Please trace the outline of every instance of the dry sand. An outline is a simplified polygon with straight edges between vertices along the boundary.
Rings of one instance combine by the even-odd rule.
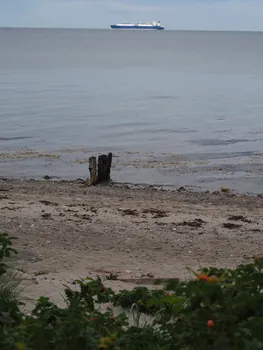
[[[15,245],[20,252],[16,264],[28,280],[25,293],[34,300],[42,294],[59,303],[63,301],[61,295],[65,284],[71,286],[76,278],[114,273],[118,275],[118,280],[106,282],[115,289],[133,288],[135,284],[149,284],[153,277],[169,278],[174,277],[189,277],[184,267],[189,266],[196,269],[202,266],[232,266],[249,261],[255,255],[261,254],[263,239],[263,221],[262,210],[263,198],[252,196],[223,193],[204,193],[163,191],[155,188],[141,188],[137,186],[117,185],[102,187],[88,187],[80,182],[69,182],[0,180],[0,229],[19,238]]]

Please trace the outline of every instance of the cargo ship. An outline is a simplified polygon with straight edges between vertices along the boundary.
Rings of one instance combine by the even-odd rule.
[[[139,30],[137,29],[146,30],[162,30],[165,28],[161,25],[160,21],[156,21],[158,22],[147,22],[129,23],[125,23],[115,24],[111,25],[111,28],[114,29],[134,29]]]

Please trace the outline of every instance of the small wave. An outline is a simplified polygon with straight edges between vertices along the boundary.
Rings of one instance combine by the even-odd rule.
[[[263,134],[263,131],[250,131],[252,132],[248,132],[248,134]]]
[[[171,95],[157,95],[155,96],[151,96],[150,99],[158,100],[162,100],[175,99],[179,99],[179,96]]]
[[[0,141],[7,141],[18,140],[29,139],[33,137],[23,136],[25,137],[0,137]]]
[[[169,133],[178,133],[182,134],[193,133],[197,132],[199,130],[189,129],[172,129],[166,128],[168,129],[162,129],[148,130],[152,133],[164,133],[162,132]]]
[[[179,130],[173,129],[161,129],[158,128],[154,129],[149,129],[133,130],[135,129],[125,131],[112,133],[113,134],[106,136],[109,138],[113,138],[123,136],[123,137],[126,136],[140,134],[146,134],[144,135],[163,133],[175,133],[182,134],[193,133],[197,132],[197,130],[177,129]]]
[[[185,157],[189,160],[195,161],[198,160],[208,160],[227,159],[236,158],[253,156],[257,155],[257,152],[255,151],[247,151],[241,152],[243,151],[239,152],[228,152],[210,153],[188,153],[184,154],[184,158]]]
[[[217,133],[221,133],[230,132],[233,130],[231,129],[224,129],[226,130],[222,130],[214,131]]]
[[[228,145],[243,142],[253,142],[263,140],[261,139],[254,140],[244,139],[231,139],[227,140],[215,139],[201,139],[197,140],[192,140],[188,142],[203,146],[211,146],[224,145]]]
[[[136,126],[134,127],[141,126],[147,126],[152,124],[149,122],[128,122],[126,123],[120,123],[116,124],[108,125],[105,127],[106,126],[101,126],[101,128],[111,129],[123,127],[131,127]]]
[[[194,133],[198,131],[199,130],[191,129],[180,129],[176,130],[170,130],[170,132],[175,133],[187,134],[188,133]]]

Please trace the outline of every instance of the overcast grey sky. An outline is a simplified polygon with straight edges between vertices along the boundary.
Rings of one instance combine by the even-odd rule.
[[[156,20],[160,20],[166,29],[203,30],[252,30],[263,31],[263,0],[153,0],[0,0],[0,27],[56,27],[79,28],[109,28],[110,24],[123,21]]]

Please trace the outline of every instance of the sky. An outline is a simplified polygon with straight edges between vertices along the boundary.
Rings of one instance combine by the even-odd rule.
[[[160,20],[166,29],[181,30],[220,30],[263,31],[263,0],[0,0],[0,27],[40,27],[63,28],[109,28],[110,24],[119,23],[125,21],[145,21]]]

